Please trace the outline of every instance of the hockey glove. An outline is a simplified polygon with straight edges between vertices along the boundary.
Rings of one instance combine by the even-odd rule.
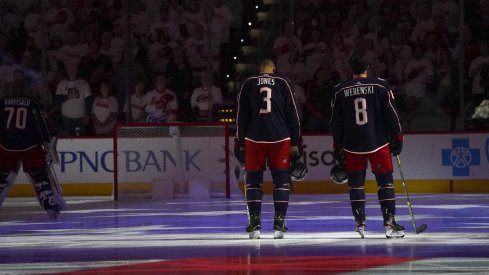
[[[245,147],[243,142],[239,142],[237,138],[235,138],[234,143],[234,154],[237,160],[242,164],[246,163],[245,162]]]
[[[290,156],[292,161],[296,161],[302,158],[303,154],[303,141],[302,137],[300,137],[296,140],[291,140],[290,151]]]
[[[403,146],[403,134],[399,134],[394,136],[393,136],[390,141],[390,147],[392,154],[392,155],[396,156],[400,154],[402,150]]]
[[[333,144],[333,150],[334,148],[333,155],[333,160],[334,164],[339,164],[342,166],[344,166],[344,161],[345,163],[344,157],[344,153],[343,148],[341,145],[337,144]]]

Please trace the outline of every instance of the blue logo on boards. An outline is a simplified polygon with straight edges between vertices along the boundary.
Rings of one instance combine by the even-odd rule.
[[[469,139],[465,138],[458,139],[452,139],[452,149],[442,149],[442,166],[452,166],[452,171],[453,176],[470,176],[470,166],[476,166],[480,165],[480,149],[469,149]]]

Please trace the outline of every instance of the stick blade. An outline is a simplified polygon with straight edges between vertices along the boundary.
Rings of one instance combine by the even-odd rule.
[[[425,224],[420,225],[417,229],[416,227],[416,234],[419,234],[423,232],[427,229],[427,225]]]

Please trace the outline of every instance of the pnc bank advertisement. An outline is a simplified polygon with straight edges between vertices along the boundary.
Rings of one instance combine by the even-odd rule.
[[[119,145],[117,163],[118,176],[121,181],[127,179],[131,181],[155,178],[170,178],[189,177],[193,179],[209,179],[213,181],[224,181],[226,168],[225,148],[223,138],[208,138],[204,140],[195,139],[183,140],[178,143],[171,139],[165,139],[154,142],[137,140],[124,142]],[[405,136],[404,149],[400,156],[404,175],[409,181],[420,180],[487,180],[489,185],[489,133],[473,133],[471,134],[410,134]],[[112,138],[77,138],[75,139],[59,139],[58,146],[59,164],[53,167],[61,184],[114,184],[114,143]],[[303,184],[312,184],[320,182],[330,182],[329,173],[333,158],[331,135],[304,136],[304,159],[309,171]],[[229,151],[229,167],[231,183],[241,180],[240,168],[233,155],[231,147]],[[28,183],[26,177],[20,172],[14,185]],[[394,179],[399,180],[400,175],[394,159]],[[270,173],[265,171],[265,181],[271,181]],[[369,171],[367,180],[375,179]],[[229,143],[232,147],[234,138],[230,137]]]

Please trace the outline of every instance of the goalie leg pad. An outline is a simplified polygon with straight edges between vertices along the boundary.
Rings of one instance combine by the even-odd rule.
[[[286,171],[275,169],[271,169],[271,171],[274,187],[273,195],[274,201],[275,214],[285,216],[288,207],[290,192],[290,176],[288,171]]]
[[[395,215],[395,192],[393,184],[393,176],[391,172],[387,174],[377,174],[375,175],[378,186],[378,198],[381,209],[383,214],[388,213]]]
[[[262,189],[263,175],[263,171],[257,172],[246,172],[246,197],[248,209],[250,215],[260,215],[261,211],[262,197],[263,193]]]
[[[365,196],[365,191],[364,187],[366,174],[365,171],[358,171],[354,172],[349,172],[348,175],[349,194],[350,198],[350,202],[354,217],[357,217],[358,213],[364,213],[366,197]]]
[[[46,210],[54,210],[57,212],[62,211],[66,204],[60,194],[53,190],[50,180],[48,172],[46,169],[41,169],[27,172],[27,176],[29,180],[33,185],[35,190],[36,196],[41,206]]]
[[[9,192],[11,187],[14,182],[17,175],[17,173],[13,171],[0,171],[0,206],[1,206],[8,195]]]

